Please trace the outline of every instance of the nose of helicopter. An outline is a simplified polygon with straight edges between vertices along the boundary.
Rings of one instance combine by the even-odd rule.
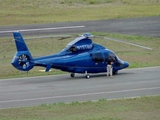
[[[124,62],[124,68],[126,68],[130,65],[129,64],[128,62]]]

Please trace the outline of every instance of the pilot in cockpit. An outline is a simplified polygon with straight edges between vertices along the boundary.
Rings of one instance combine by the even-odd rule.
[[[76,47],[75,46],[71,46],[69,49],[69,51],[74,52],[76,52]]]

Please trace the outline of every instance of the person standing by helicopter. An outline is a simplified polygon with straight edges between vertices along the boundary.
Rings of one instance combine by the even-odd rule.
[[[107,78],[110,74],[110,77],[114,77],[113,76],[112,74],[114,73],[112,73],[113,71],[113,66],[112,66],[114,62],[113,58],[112,57],[111,55],[107,60],[106,63],[107,61]]]

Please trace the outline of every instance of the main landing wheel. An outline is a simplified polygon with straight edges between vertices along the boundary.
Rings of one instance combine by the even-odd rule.
[[[86,78],[89,79],[90,77],[89,73],[88,75],[87,73]]]
[[[75,77],[75,73],[71,73],[70,75],[71,77]]]
[[[88,80],[90,77],[90,76],[87,72],[86,70],[85,72],[85,76]]]

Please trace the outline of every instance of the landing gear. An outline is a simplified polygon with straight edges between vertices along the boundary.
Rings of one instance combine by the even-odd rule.
[[[85,76],[87,80],[88,78],[89,80],[90,76],[87,72],[88,71],[85,71]],[[72,72],[70,75],[72,78],[75,77],[75,73]]]
[[[86,78],[89,79],[90,77],[89,73],[88,75],[87,73]]]
[[[113,74],[113,75],[117,75],[118,73],[118,71],[114,71]]]
[[[75,73],[71,73],[70,75],[71,77],[75,77]]]
[[[87,72],[86,70],[85,72],[85,76],[88,80],[90,77],[90,76]]]

